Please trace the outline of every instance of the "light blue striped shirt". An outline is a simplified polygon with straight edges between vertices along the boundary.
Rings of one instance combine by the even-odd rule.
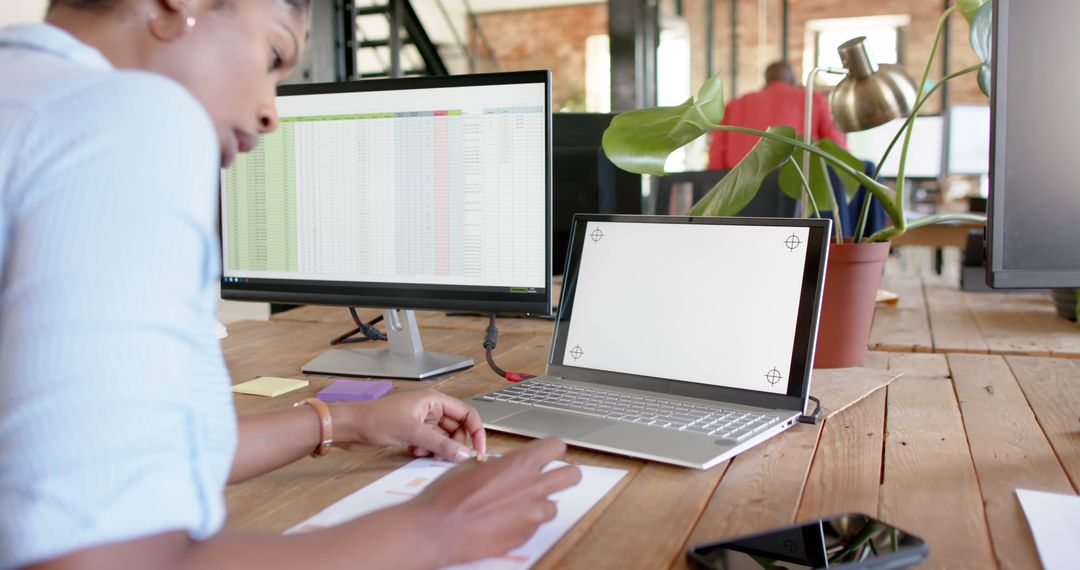
[[[149,73],[114,70],[99,52],[56,27],[43,24],[0,29],[0,569],[53,558],[86,547],[181,529],[200,540],[219,531],[225,518],[223,491],[236,447],[236,419],[221,349],[213,334],[220,255],[217,228],[218,147],[209,116],[187,91],[173,81]]]

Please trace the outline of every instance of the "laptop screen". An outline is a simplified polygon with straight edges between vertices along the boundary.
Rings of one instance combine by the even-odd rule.
[[[702,223],[657,223],[579,219],[578,261],[573,281],[567,284],[569,305],[561,316],[559,338],[552,361],[566,367],[611,372],[782,395],[798,395],[805,369],[806,339],[803,331],[803,350],[798,350],[797,335],[800,323],[800,304],[806,301],[805,289],[817,287],[821,251],[812,246],[822,241],[820,229],[808,226],[805,221],[756,226],[754,222]],[[816,258],[807,263],[808,250]]]

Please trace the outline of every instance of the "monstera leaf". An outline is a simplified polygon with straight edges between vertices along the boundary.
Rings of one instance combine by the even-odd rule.
[[[969,23],[972,21],[976,13],[983,5],[990,4],[990,0],[957,0],[956,5],[959,10],[965,17]]]
[[[692,97],[682,104],[674,107],[661,107],[631,111],[616,116],[604,134],[602,142],[605,153],[614,164],[624,170],[640,174],[663,175],[665,164],[669,155],[710,130],[722,120],[724,112],[722,83],[718,75],[704,82],[696,98]]]
[[[816,204],[823,210],[831,210],[831,203],[834,198],[831,181],[825,168],[825,161],[815,156],[811,161],[807,181]],[[803,183],[795,164],[788,160],[781,166],[779,180],[780,189],[790,197],[797,200],[802,198]],[[830,139],[823,139],[814,145],[840,160],[860,173],[864,168],[863,163]],[[861,186],[859,181],[842,170],[833,168],[843,186],[848,199],[852,198]],[[801,166],[803,162],[803,151],[796,148],[793,154],[794,162]]]
[[[990,92],[992,45],[991,33],[992,33],[992,3],[986,3],[981,5],[971,18],[970,33],[970,42],[973,50],[984,63],[978,74],[978,83],[980,88],[985,95],[989,96]]]
[[[794,146],[786,142],[762,138],[747,155],[690,210],[689,215],[696,216],[732,216],[737,214],[750,203],[758,191],[765,177],[792,156]],[[795,129],[788,126],[769,127],[768,132],[792,138],[796,137]]]
[[[830,139],[823,139],[817,143],[817,146],[834,157],[842,161],[856,171],[862,172],[864,168],[863,162],[854,156]],[[858,180],[839,169],[835,169],[839,179],[844,187],[845,193],[849,199],[853,198],[860,188],[860,184]]]

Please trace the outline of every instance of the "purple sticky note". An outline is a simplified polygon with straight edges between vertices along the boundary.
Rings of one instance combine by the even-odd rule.
[[[338,379],[317,393],[317,398],[323,401],[356,401],[377,399],[392,389],[392,383],[388,381],[361,381]]]

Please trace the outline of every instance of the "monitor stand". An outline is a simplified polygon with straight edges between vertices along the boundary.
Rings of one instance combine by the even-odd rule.
[[[301,368],[303,373],[422,380],[473,366],[473,359],[457,355],[424,351],[414,311],[410,310],[387,309],[383,311],[389,348],[377,349],[373,348],[345,347],[327,350]]]

